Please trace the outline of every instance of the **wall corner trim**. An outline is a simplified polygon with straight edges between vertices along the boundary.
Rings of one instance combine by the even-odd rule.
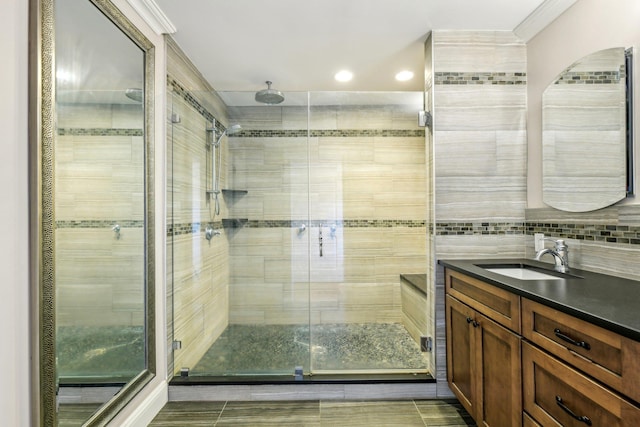
[[[154,0],[126,0],[152,29],[155,32],[160,35],[163,34],[174,34],[177,30],[175,26],[157,4]]]
[[[542,4],[535,9],[530,15],[514,28],[514,34],[525,42],[527,42],[537,35],[542,30],[573,5],[578,0],[545,0]]]

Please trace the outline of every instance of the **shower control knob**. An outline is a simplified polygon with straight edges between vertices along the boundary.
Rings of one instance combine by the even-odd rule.
[[[306,230],[306,226],[305,224],[301,224],[298,228],[298,233],[301,233],[305,231]]]
[[[207,227],[205,231],[205,238],[210,241],[214,235],[215,236],[221,235],[221,231],[217,230],[215,230],[211,227]]]
[[[115,234],[115,237],[118,241],[121,237],[121,233],[120,235],[121,230],[121,226],[119,224],[115,224],[112,228],[112,230]]]

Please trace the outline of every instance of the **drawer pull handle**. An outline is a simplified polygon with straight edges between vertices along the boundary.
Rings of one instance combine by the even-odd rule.
[[[474,320],[470,317],[467,317],[466,319],[467,323],[472,324],[473,327],[475,328],[479,326],[479,322],[478,322]]]
[[[581,422],[583,422],[589,426],[593,425],[592,424],[592,421],[586,416],[579,416],[577,415],[570,409],[564,404],[563,400],[559,395],[555,397],[557,405],[572,417],[577,420]]]
[[[582,341],[577,341],[562,333],[560,329],[556,328],[554,331],[555,335],[559,338],[567,342],[576,346],[581,347],[587,350],[590,350],[590,346],[591,345],[586,342]]]

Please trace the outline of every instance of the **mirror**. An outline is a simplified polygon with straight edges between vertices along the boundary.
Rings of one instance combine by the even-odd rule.
[[[36,114],[41,125],[36,148],[38,155],[32,164],[37,172],[38,216],[35,220],[39,236],[37,244],[39,312],[40,425],[103,425],[117,413],[155,374],[153,198],[153,78],[154,48],[147,38],[108,0],[41,0],[34,5],[39,9],[39,78],[34,82],[41,105]]]
[[[627,125],[628,92],[626,53],[624,48],[612,48],[593,53],[569,66],[550,84],[543,94],[542,104],[543,112],[543,141],[542,146],[543,168],[543,201],[556,209],[573,212],[586,212],[606,207],[626,198],[632,169],[628,167],[628,151],[631,147]]]

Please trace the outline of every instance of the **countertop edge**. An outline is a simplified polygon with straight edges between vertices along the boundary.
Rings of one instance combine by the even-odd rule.
[[[540,289],[547,287],[553,288],[553,284],[547,283],[556,281],[536,280],[526,281],[510,278],[486,271],[476,265],[483,264],[522,264],[541,268],[549,269],[549,264],[527,259],[502,259],[446,259],[438,260],[438,264],[444,267],[470,276],[511,292],[518,295],[599,326],[603,328],[640,342],[640,319],[634,324],[597,313],[597,307],[593,310],[586,309],[584,304],[578,305],[557,296],[546,295]],[[628,279],[578,269],[574,269],[569,272],[574,276],[564,280],[562,285],[575,284],[585,288],[602,286],[598,283],[603,280],[612,281],[618,286],[637,287],[640,295],[640,282]],[[636,313],[640,312],[640,301],[629,301],[634,307],[626,309]],[[607,306],[607,299],[598,301],[600,306]],[[538,288],[538,292],[526,288]]]

